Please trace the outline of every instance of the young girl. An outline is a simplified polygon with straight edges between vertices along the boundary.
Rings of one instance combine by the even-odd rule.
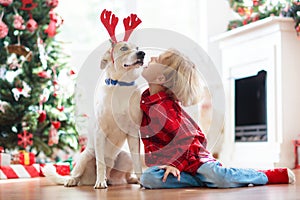
[[[249,184],[258,185],[281,183],[292,183],[296,180],[292,171],[286,168],[277,168],[270,170],[260,170],[236,168],[227,168],[222,166],[211,154],[206,148],[206,139],[200,128],[192,119],[180,106],[189,106],[198,103],[201,96],[200,78],[194,64],[177,50],[171,49],[163,53],[158,57],[152,57],[147,67],[144,68],[142,75],[149,85],[149,88],[143,92],[140,104],[143,114],[141,126],[141,136],[144,144],[146,165],[149,167],[141,176],[141,183],[143,187],[151,189],[160,188],[204,187],[225,188],[248,186]]]

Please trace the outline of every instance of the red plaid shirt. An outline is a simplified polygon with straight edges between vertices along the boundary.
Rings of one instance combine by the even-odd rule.
[[[160,92],[151,96],[148,88],[142,95],[140,106],[143,112],[143,116],[140,130],[143,143],[144,143],[146,166],[165,165],[170,165],[175,167],[181,171],[183,171],[195,174],[198,168],[204,163],[208,161],[213,161],[215,160],[211,154],[206,148],[206,138],[197,124],[180,106],[177,101],[174,101],[166,92]]]

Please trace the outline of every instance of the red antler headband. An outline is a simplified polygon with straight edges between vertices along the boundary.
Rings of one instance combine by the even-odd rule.
[[[117,43],[117,41],[115,35],[115,29],[118,22],[118,16],[117,18],[114,14],[112,15],[111,16],[112,12],[110,11],[106,11],[108,10],[104,9],[101,14],[100,18],[103,25],[104,25],[108,32],[111,38],[113,43]],[[110,22],[111,20],[111,24]]]
[[[115,35],[115,29],[118,22],[118,17],[117,17],[110,11],[106,11],[108,10],[104,9],[101,14],[100,18],[103,25],[104,25],[108,32],[111,38],[113,44],[115,44],[118,42]],[[129,38],[134,29],[142,22],[137,16],[136,14],[132,14],[126,18],[123,19],[123,23],[126,31],[124,37],[123,41],[128,41]]]
[[[136,14],[132,14],[126,18],[123,19],[123,23],[125,28],[125,35],[123,41],[128,41],[129,38],[134,29],[142,22],[137,16]]]

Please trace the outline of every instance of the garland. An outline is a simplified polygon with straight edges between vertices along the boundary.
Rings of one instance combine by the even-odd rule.
[[[254,0],[250,1],[238,0],[229,0],[229,4],[232,10],[233,10],[239,15],[239,19],[231,20],[228,25],[227,30],[231,30],[238,27],[269,17],[270,16],[275,16],[292,17],[295,22],[295,29],[298,37],[300,34],[300,14],[296,14],[300,12],[300,0],[295,0],[277,1],[277,4],[273,4],[271,0]]]

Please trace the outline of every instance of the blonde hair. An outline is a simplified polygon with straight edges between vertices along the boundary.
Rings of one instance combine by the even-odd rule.
[[[166,80],[163,86],[167,88],[167,92],[172,94],[176,100],[178,100],[184,106],[190,106],[198,103],[201,99],[202,88],[201,83],[201,78],[199,73],[194,63],[184,55],[175,49],[170,49],[160,55],[158,59],[161,64],[168,66],[164,69],[163,74],[165,76]]]

